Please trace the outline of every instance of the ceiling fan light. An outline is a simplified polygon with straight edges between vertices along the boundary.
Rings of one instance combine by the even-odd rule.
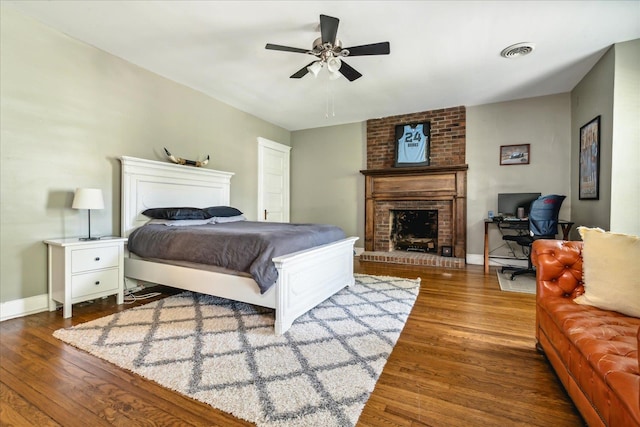
[[[340,72],[336,71],[334,72],[329,72],[329,79],[332,80],[336,80],[336,79],[340,78],[341,74]]]
[[[340,69],[342,64],[340,59],[335,57],[331,57],[327,62],[327,67],[330,73],[337,73]]]
[[[320,61],[316,61],[308,67],[307,66],[308,71],[315,76],[316,78],[322,67],[322,62]]]

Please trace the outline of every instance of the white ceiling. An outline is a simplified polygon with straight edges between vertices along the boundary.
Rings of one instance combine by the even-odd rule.
[[[363,121],[368,119],[462,105],[469,106],[567,92],[572,89],[612,44],[640,38],[640,1],[123,1],[2,1],[71,36],[158,74],[207,94],[232,106],[290,130],[296,130]],[[340,18],[338,37],[345,47],[387,41],[391,44],[391,55],[346,58],[348,63],[364,75],[352,83],[343,78],[331,82],[324,70],[315,80],[311,74],[301,79],[289,79],[290,75],[313,60],[311,55],[265,50],[266,42],[307,49],[318,36],[319,14]],[[533,42],[537,47],[531,55],[515,59],[500,58],[502,48],[521,42]]]

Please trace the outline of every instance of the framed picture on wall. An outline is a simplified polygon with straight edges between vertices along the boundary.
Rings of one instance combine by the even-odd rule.
[[[522,165],[530,163],[530,144],[521,144],[519,145],[504,145],[500,146],[500,165]]]
[[[584,200],[590,199],[595,200],[599,200],[599,180],[600,158],[600,116],[598,116],[580,128],[579,139],[579,199]]]
[[[430,158],[430,122],[417,123],[400,125],[395,126],[395,146],[396,150],[395,167],[422,166],[428,166]]]

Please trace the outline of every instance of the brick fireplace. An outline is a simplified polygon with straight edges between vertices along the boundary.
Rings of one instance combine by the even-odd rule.
[[[465,162],[465,127],[466,115],[464,107],[451,108],[367,121],[367,169],[360,172],[365,175],[365,250],[360,259],[384,262],[464,268],[466,253],[466,178],[467,166]],[[392,239],[393,217],[396,211],[424,211],[435,211],[437,220],[437,235],[434,239],[435,251],[414,250],[417,245],[410,245],[408,250],[398,250]],[[393,167],[395,160],[395,145],[394,134],[396,125],[420,122],[429,121],[431,125],[430,165],[415,167]],[[442,248],[450,248],[451,256],[442,256]]]

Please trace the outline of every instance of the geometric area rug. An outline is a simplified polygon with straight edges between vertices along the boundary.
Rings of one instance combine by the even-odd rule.
[[[505,291],[523,293],[536,294],[536,280],[535,276],[525,275],[519,275],[514,277],[514,280],[510,280],[511,274],[510,272],[502,273],[498,269],[497,273],[499,284],[502,291]]]
[[[186,292],[65,329],[54,331],[54,337],[178,392],[240,418],[264,427],[303,426],[355,426],[360,415],[404,326],[419,291],[420,280],[355,274],[356,284],[342,290],[296,320],[291,328],[281,336],[274,335],[274,310],[196,293]]]

